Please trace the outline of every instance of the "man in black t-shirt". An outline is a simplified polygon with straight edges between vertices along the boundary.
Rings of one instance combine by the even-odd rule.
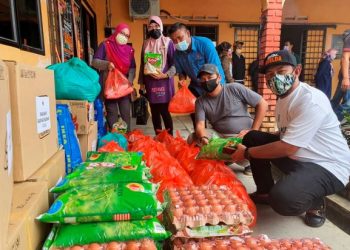
[[[245,74],[245,58],[242,54],[242,48],[244,44],[244,42],[240,41],[236,41],[233,47],[234,48],[234,52],[232,55],[232,76],[234,80],[234,81],[239,83],[244,84]]]

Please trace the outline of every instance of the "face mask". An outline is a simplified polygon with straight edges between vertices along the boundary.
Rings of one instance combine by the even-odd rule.
[[[236,49],[236,53],[239,54],[243,53],[242,52],[242,50],[240,49]]]
[[[274,94],[278,96],[282,96],[287,93],[290,88],[291,88],[295,81],[295,75],[291,73],[283,75],[279,74],[275,74],[268,82],[268,85],[271,90]]]
[[[186,51],[188,49],[189,45],[186,40],[180,42],[176,44],[175,43],[175,48],[180,51]]]
[[[217,78],[213,79],[206,81],[201,84],[203,89],[207,92],[210,93],[212,93],[216,88],[218,86],[217,82]]]
[[[285,45],[283,49],[284,50],[290,51],[289,50],[289,46]]]
[[[128,38],[122,34],[119,33],[116,37],[117,42],[122,45],[123,45],[127,44],[128,40]]]
[[[330,56],[332,61],[336,58],[336,54],[331,54],[331,56]]]
[[[159,29],[152,29],[154,30],[150,30],[148,33],[150,37],[154,39],[158,39],[161,35],[161,30]]]

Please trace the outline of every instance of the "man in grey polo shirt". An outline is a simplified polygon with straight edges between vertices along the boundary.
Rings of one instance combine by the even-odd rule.
[[[196,100],[195,109],[196,124],[195,135],[195,139],[202,144],[207,144],[210,136],[205,128],[205,120],[207,119],[217,134],[222,137],[228,137],[237,136],[242,137],[251,130],[258,130],[260,127],[266,112],[268,104],[260,95],[238,83],[229,84],[222,86],[220,83],[221,77],[217,67],[213,64],[204,64],[200,70],[198,76],[202,87],[206,92]],[[256,108],[255,118],[253,119],[250,115],[247,109],[248,104],[249,105]],[[245,173],[248,174],[250,171],[246,169]]]

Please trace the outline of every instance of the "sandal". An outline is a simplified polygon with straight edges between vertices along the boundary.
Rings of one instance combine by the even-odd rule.
[[[319,208],[315,209],[311,209],[307,211],[306,210],[305,218],[304,220],[307,225],[311,227],[320,227],[325,223],[326,219],[326,206],[325,199],[323,199],[323,203]]]

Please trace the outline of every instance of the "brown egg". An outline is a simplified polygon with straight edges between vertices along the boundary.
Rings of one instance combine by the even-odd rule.
[[[191,242],[184,244],[183,247],[184,250],[193,250],[198,249],[197,245],[195,243]]]
[[[298,248],[298,249],[302,247],[303,245],[302,241],[298,240],[296,240],[292,242],[292,245],[297,248]]]
[[[185,200],[187,201],[183,201],[185,202],[183,203],[185,207],[188,207],[186,208],[194,206],[196,203],[196,201],[194,200]]]
[[[142,239],[140,250],[157,250],[157,248],[154,242],[155,241],[153,241],[149,239],[144,239],[143,241]]]
[[[189,200],[193,200],[194,199],[193,195],[190,194],[186,195],[185,195],[180,198],[184,201]]]
[[[222,213],[223,207],[221,205],[217,204],[216,205],[212,205],[211,208],[212,212],[218,214],[216,215],[220,215]]]
[[[187,191],[189,189],[186,187],[179,187],[181,188],[177,188],[178,193],[179,192],[183,191]]]
[[[226,195],[221,192],[220,192],[216,194],[216,198],[221,199],[219,200],[224,199],[229,200],[229,199]]]
[[[201,187],[200,185],[200,190],[208,190],[208,186],[204,185],[202,185]]]
[[[215,205],[220,204],[220,200],[219,200],[215,198],[211,198],[209,199],[208,200],[209,204],[211,205]]]
[[[140,244],[139,242],[134,241],[130,241],[126,243],[126,247],[125,250],[139,250]]]
[[[218,186],[214,184],[210,186],[210,189],[213,190],[219,190],[219,186]]]
[[[186,215],[191,216],[195,216],[197,212],[195,207],[188,207],[187,209],[186,207],[185,213]]]
[[[205,215],[209,214],[211,211],[211,206],[207,205],[204,205],[199,207],[199,212]]]
[[[251,248],[255,248],[254,247],[258,246],[258,240],[254,238],[247,238],[245,241],[246,245]]]
[[[195,186],[191,185],[193,186],[191,186],[188,188],[191,192],[197,190],[199,190],[199,187]]]
[[[117,242],[111,242],[107,244],[106,250],[120,250],[122,245],[121,243]]]
[[[238,210],[236,210],[236,206],[232,204],[228,204],[230,205],[226,205],[224,208],[224,212],[233,213],[234,213]]]
[[[204,242],[201,242],[198,244],[199,248],[199,250],[212,250],[213,248],[212,244],[211,243],[207,241],[202,241]]]
[[[229,248],[229,242],[222,240],[215,240],[215,249],[220,250],[228,250]]]
[[[240,241],[236,240],[231,240],[230,245],[230,247],[235,249],[242,246],[244,244]]]
[[[197,200],[197,202],[198,206],[202,206],[210,204],[208,202],[208,200],[204,199],[200,200]]]
[[[102,246],[96,243],[91,243],[93,244],[89,244],[88,249],[89,250],[102,250]]]
[[[232,205],[232,202],[229,200],[225,199],[221,199],[220,202],[221,205],[226,205],[224,206],[228,205]]]
[[[180,191],[179,194],[181,197],[185,196],[191,193],[187,190],[183,190],[185,191]]]
[[[206,198],[204,194],[196,194],[195,196],[194,194],[194,199],[197,200],[201,200]]]
[[[250,248],[249,247],[241,246],[239,247],[237,247],[236,250],[250,250]]]

